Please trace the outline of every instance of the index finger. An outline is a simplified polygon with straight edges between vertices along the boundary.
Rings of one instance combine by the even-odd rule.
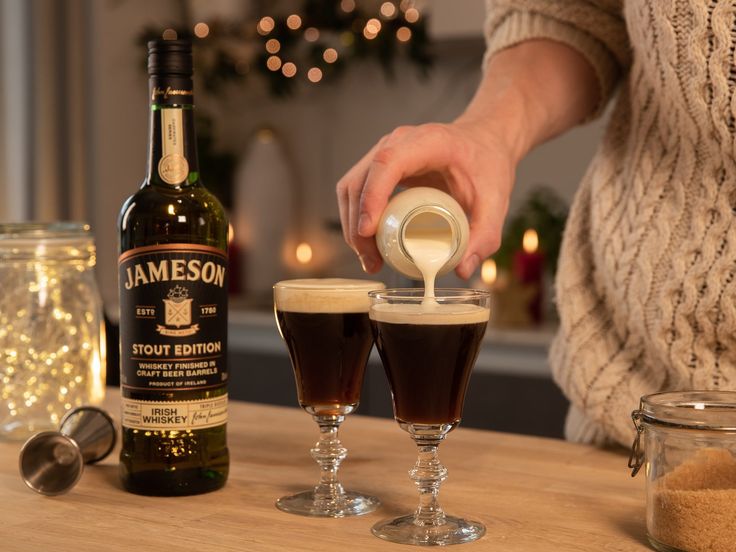
[[[358,233],[365,238],[376,234],[379,218],[392,192],[402,180],[431,171],[441,171],[449,166],[451,158],[451,149],[445,132],[429,128],[418,127],[396,139],[389,138],[384,145],[377,150],[370,164],[360,200]]]

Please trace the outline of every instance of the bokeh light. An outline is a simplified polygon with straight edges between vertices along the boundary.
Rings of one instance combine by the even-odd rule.
[[[257,26],[257,30],[259,34],[264,35],[264,36],[268,34],[273,30],[275,26],[275,22],[273,18],[268,16],[261,18]]]
[[[282,73],[285,77],[290,78],[295,76],[297,72],[297,66],[292,62],[285,62],[282,67]]]
[[[199,39],[204,38],[208,36],[210,32],[210,28],[207,24],[203,22],[198,22],[194,27],[194,33]]]
[[[276,39],[270,39],[266,42],[265,47],[267,52],[271,54],[275,54],[280,50],[281,46],[280,42]]]
[[[302,20],[300,16],[296,14],[291,14],[293,15],[289,15],[286,21],[288,28],[292,30],[296,30],[300,28],[302,24]]]
[[[334,63],[338,58],[338,51],[333,48],[328,48],[324,50],[323,54],[323,58],[326,63]]]
[[[319,82],[322,78],[323,74],[322,70],[316,67],[311,67],[313,68],[310,68],[307,74],[308,79],[312,82],[315,83]]]
[[[272,55],[267,59],[267,63],[266,64],[268,69],[272,71],[276,71],[280,69],[282,65],[282,61],[281,60],[278,56]]]

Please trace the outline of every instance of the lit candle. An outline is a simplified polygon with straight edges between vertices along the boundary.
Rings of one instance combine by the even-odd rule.
[[[306,242],[301,242],[297,247],[295,253],[297,261],[301,264],[304,265],[308,264],[312,259],[313,253],[310,244]]]
[[[542,300],[544,257],[542,253],[538,250],[539,246],[539,241],[537,232],[533,229],[527,229],[524,234],[522,242],[522,251],[517,252],[514,257],[513,268],[513,273],[516,280],[524,286],[533,288],[535,292],[532,296],[528,304],[528,308],[531,319],[536,323],[542,322]]]
[[[481,272],[481,279],[484,285],[489,288],[492,288],[497,278],[497,266],[495,260],[491,259],[487,259],[482,263]]]

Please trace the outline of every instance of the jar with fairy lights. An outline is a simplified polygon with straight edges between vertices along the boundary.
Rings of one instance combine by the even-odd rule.
[[[38,431],[57,428],[62,417],[71,408],[85,404],[99,404],[104,397],[105,373],[105,339],[102,303],[94,275],[95,249],[93,236],[87,224],[65,222],[48,224],[34,223],[0,224],[0,370],[2,400],[0,404],[0,437],[7,439],[23,439]]]

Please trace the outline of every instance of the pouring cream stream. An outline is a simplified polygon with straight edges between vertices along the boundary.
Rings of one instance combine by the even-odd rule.
[[[425,293],[423,304],[436,304],[435,298],[435,280],[437,274],[452,256],[454,252],[452,230],[448,221],[439,214],[432,212],[425,212],[417,215],[408,223],[404,232],[404,247],[423,276]]]

